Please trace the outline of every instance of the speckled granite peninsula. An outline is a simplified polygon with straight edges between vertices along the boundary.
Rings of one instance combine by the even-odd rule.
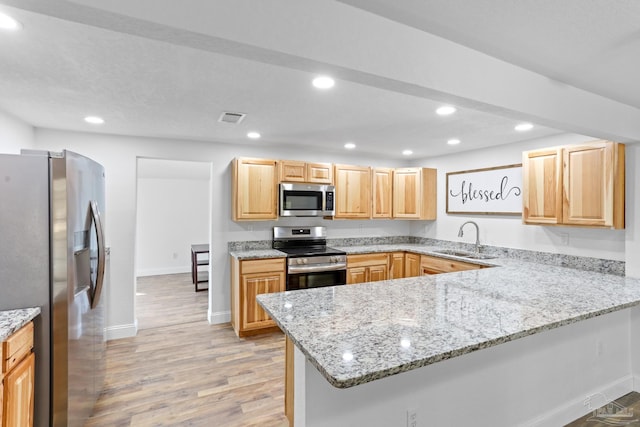
[[[32,320],[38,315],[40,314],[40,310],[39,306],[34,308],[29,308],[0,311],[0,342],[6,340],[11,335],[23,326]]]
[[[590,403],[605,396],[612,400],[640,387],[640,324],[640,280],[596,271],[620,271],[617,263],[579,261],[591,264],[588,271],[503,257],[482,261],[494,264],[492,268],[360,284],[259,295],[258,300],[295,345],[289,360],[294,362],[294,422],[297,427],[326,427],[338,425],[405,426],[409,415],[416,408],[420,425],[537,426],[563,425],[587,412],[585,398],[594,396]],[[434,248],[422,248],[419,252],[428,253]]]

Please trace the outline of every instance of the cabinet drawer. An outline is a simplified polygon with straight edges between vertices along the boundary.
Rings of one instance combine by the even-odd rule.
[[[348,255],[347,258],[347,268],[359,267],[363,267],[381,265],[386,265],[388,262],[388,253],[376,253],[372,254]]]
[[[483,267],[482,266],[475,264],[457,261],[436,257],[421,255],[421,268],[424,269],[426,268],[430,270],[441,272],[451,272],[475,269],[479,269]]]
[[[2,343],[2,372],[5,373],[9,371],[30,353],[33,346],[33,323],[30,322],[10,336],[6,341]]]
[[[278,272],[285,271],[285,258],[279,258],[275,259],[267,259],[251,260],[241,261],[240,268],[240,273],[243,274],[259,273],[268,272]]]

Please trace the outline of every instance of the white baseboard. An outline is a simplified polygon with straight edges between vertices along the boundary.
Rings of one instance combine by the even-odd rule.
[[[227,323],[231,321],[231,314],[229,310],[228,311],[214,312],[208,311],[208,318],[209,324],[218,324]]]
[[[168,267],[163,268],[141,269],[137,270],[136,275],[138,277],[152,276],[159,275],[173,274],[186,273],[191,273],[191,267],[189,264],[188,266]]]
[[[133,337],[137,335],[137,319],[136,322],[132,324],[111,326],[106,328],[107,336],[108,341],[117,339]]]
[[[628,375],[612,383],[606,385],[601,389],[588,394],[584,396],[580,396],[559,405],[553,409],[542,414],[529,422],[525,423],[524,426],[531,427],[553,426],[564,425],[569,421],[577,419],[594,410],[634,390],[634,385],[640,385],[639,378],[632,375]]]

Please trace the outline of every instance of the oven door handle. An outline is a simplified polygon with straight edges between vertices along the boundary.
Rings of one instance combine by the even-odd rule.
[[[335,271],[342,270],[346,269],[346,263],[329,263],[325,264],[318,264],[310,266],[304,266],[292,265],[288,266],[288,273],[291,274],[305,273],[318,272]]]

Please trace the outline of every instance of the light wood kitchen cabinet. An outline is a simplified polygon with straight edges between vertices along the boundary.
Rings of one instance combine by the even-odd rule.
[[[276,324],[258,304],[256,298],[258,294],[280,292],[286,289],[285,268],[285,258],[262,259],[252,260],[238,260],[231,256],[232,269],[231,310],[231,318],[233,327],[237,335],[241,337],[269,331],[277,328]]]
[[[558,224],[591,227],[624,228],[625,156],[624,144],[607,141],[595,141],[583,144],[531,151],[523,153],[523,221],[527,224]]]
[[[347,255],[347,284],[354,284],[375,281],[388,280],[388,265],[389,259],[387,253],[372,253],[370,254]]]
[[[436,257],[425,255],[421,255],[420,260],[420,275],[427,275],[445,273],[468,270],[479,269],[485,267],[480,265],[476,264],[459,261],[456,261],[444,258]]]
[[[405,252],[394,252],[389,254],[389,279],[397,279],[405,277]]]
[[[336,211],[335,218],[352,219],[371,219],[371,167],[366,167],[343,165],[335,165],[334,168],[336,200]]]
[[[421,275],[420,266],[421,258],[420,260],[420,255],[412,253],[406,253],[405,256],[404,277],[415,277]]]
[[[562,222],[562,150],[558,148],[543,149],[523,153],[523,218],[525,223],[546,224],[558,224]]]
[[[277,219],[278,195],[278,161],[269,159],[235,158],[232,164],[232,213],[234,221],[249,220],[272,220]]]
[[[281,182],[299,182],[310,183],[333,184],[333,166],[329,163],[309,163],[300,161],[282,160],[279,163],[279,177]]]
[[[0,425],[4,427],[23,426],[33,426],[34,400],[35,355],[32,351],[33,347],[33,323],[29,322],[3,342],[0,356],[2,367],[0,374],[1,387],[0,388]]]
[[[374,168],[372,171],[372,191],[373,195],[372,200],[372,218],[392,218],[393,172],[394,170],[390,168]]]
[[[426,168],[398,168],[394,170],[393,179],[393,217],[405,219],[435,220],[437,203],[436,200],[436,187],[437,173],[436,169]]]

